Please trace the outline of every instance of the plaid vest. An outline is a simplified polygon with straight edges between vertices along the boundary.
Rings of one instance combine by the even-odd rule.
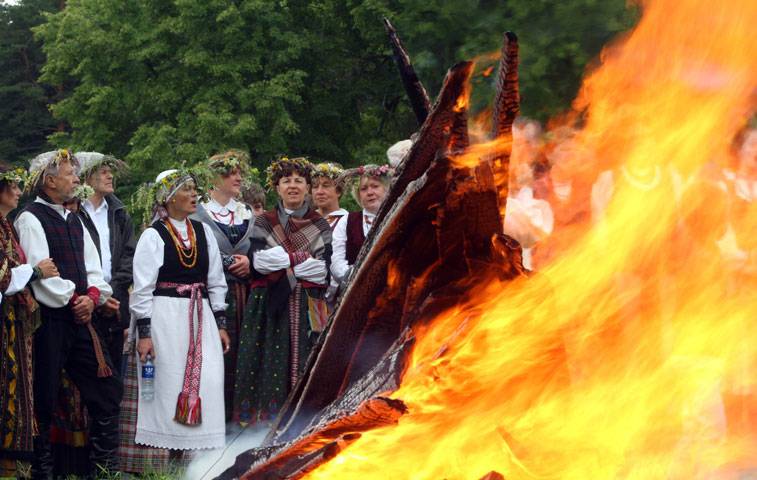
[[[349,265],[353,265],[355,262],[362,246],[365,240],[365,236],[363,230],[363,214],[361,210],[357,212],[352,212],[348,213],[346,231],[347,235],[346,246],[346,258]]]
[[[59,213],[48,206],[39,202],[33,202],[25,208],[38,219],[45,233],[50,256],[54,262],[62,278],[72,281],[75,285],[75,292],[80,295],[85,295],[87,291],[87,274],[84,256],[84,233],[82,224],[77,215],[70,213],[64,221]],[[51,316],[69,319],[73,319],[73,314],[68,306],[60,308],[52,308],[41,305],[43,319]]]

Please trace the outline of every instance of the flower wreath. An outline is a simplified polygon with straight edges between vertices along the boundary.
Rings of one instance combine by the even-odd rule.
[[[393,177],[395,172],[395,169],[389,165],[385,164],[380,165],[369,164],[346,170],[342,174],[340,178],[341,181],[354,181],[364,176],[376,177],[377,178],[389,179]]]
[[[209,170],[201,166],[187,167],[183,165],[156,182],[148,182],[139,187],[132,197],[131,202],[132,211],[142,217],[143,226],[147,226],[167,201],[183,185],[190,180],[194,181],[200,201],[206,201],[212,178]]]
[[[340,180],[350,187],[350,192],[357,203],[360,204],[358,190],[361,178],[365,176],[373,177],[380,180],[388,187],[395,172],[394,168],[386,164],[378,165],[369,164],[346,170],[343,174]]]
[[[69,161],[77,171],[79,167],[79,162],[75,155],[69,149],[58,149],[60,150],[43,153],[33,158],[30,163],[29,173],[24,186],[24,193],[29,194],[37,189],[46,169],[53,165],[59,166],[61,162]]]
[[[344,173],[344,169],[337,163],[327,162],[322,163],[315,164],[311,175],[313,178],[318,177],[326,177],[331,179],[335,181]]]
[[[73,196],[81,202],[83,202],[91,197],[95,192],[91,186],[87,184],[81,184],[74,188]]]
[[[0,182],[4,181],[10,183],[22,184],[27,181],[28,175],[25,169],[21,167],[17,167],[17,168],[0,173]]]
[[[275,189],[275,184],[287,168],[302,171],[312,175],[313,169],[314,168],[312,163],[304,157],[289,158],[285,156],[281,156],[270,164],[266,169],[266,181],[265,185],[267,190],[271,191]]]
[[[228,151],[211,156],[208,160],[208,166],[215,174],[226,175],[237,168],[243,176],[247,175],[250,169],[250,157],[246,152],[236,149],[230,149]]]

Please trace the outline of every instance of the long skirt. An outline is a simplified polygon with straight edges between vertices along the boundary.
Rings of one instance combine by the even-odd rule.
[[[0,459],[27,460],[32,459],[33,445],[33,437],[36,433],[36,425],[33,412],[32,377],[32,340],[33,322],[31,318],[22,308],[10,304],[10,300],[4,299],[2,307],[3,314],[0,323]]]
[[[141,474],[166,472],[169,468],[170,450],[161,448],[157,448],[136,444],[135,439],[137,424],[137,414],[139,393],[138,388],[138,373],[135,336],[132,328],[132,334],[124,347],[124,361],[125,367],[124,386],[119,419],[119,446],[118,450],[119,470],[124,472]]]
[[[244,318],[246,311],[245,307],[247,302],[249,288],[245,283],[234,281],[228,281],[229,288],[226,299],[228,306],[226,311],[227,319],[227,330],[231,343],[229,352],[225,355],[224,359],[225,381],[225,396],[226,418],[227,421],[231,419],[233,407],[235,381],[238,353],[239,337]]]
[[[137,426],[135,443],[162,448],[184,450],[222,448],[225,443],[224,386],[224,368],[223,349],[213,313],[207,299],[203,299],[202,332],[202,362],[200,379],[201,421],[199,425],[188,426],[174,421],[178,397],[183,387],[190,333],[188,316],[190,299],[155,295],[153,302],[153,315],[151,321],[151,333],[155,353],[154,400],[138,399]],[[197,311],[193,317],[195,337],[198,330]],[[140,392],[142,387],[141,376],[138,376]]]
[[[298,285],[293,295],[300,295],[295,304],[297,315],[287,307],[277,312],[270,312],[267,307],[268,289],[263,287],[253,288],[247,302],[245,318],[240,337],[235,390],[234,412],[233,417],[235,421],[245,425],[269,421],[275,417],[302,372],[317,335],[311,328],[308,293]]]

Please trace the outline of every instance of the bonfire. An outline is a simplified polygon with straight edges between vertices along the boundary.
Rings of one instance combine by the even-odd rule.
[[[634,30],[602,51],[600,65],[587,75],[571,113],[552,123],[556,140],[570,156],[571,198],[588,212],[551,233],[556,238],[550,258],[533,274],[522,268],[520,245],[502,233],[508,197],[508,169],[512,155],[512,125],[518,113],[518,37],[505,33],[489,125],[468,125],[471,61],[452,67],[432,107],[392,26],[387,25],[404,82],[421,125],[358,261],[351,283],[310,361],[308,372],[295,389],[263,447],[241,455],[222,478],[395,479],[654,479],[743,478],[757,469],[757,271],[755,260],[757,213],[753,204],[735,212],[710,172],[733,163],[732,140],[756,113],[757,59],[753,48],[757,1],[651,0],[643,4],[643,16]],[[739,247],[723,245],[730,234]]]

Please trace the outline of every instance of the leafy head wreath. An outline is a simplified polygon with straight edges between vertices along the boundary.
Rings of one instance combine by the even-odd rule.
[[[85,182],[88,178],[102,167],[107,166],[111,169],[114,176],[121,176],[128,173],[128,165],[124,162],[111,155],[107,155],[97,152],[76,152],[76,156],[80,163],[79,177],[82,183],[74,189],[74,197],[83,202],[92,196],[95,192],[93,188]]]
[[[36,156],[30,162],[29,173],[24,186],[24,193],[29,194],[36,191],[39,187],[44,176],[45,171],[52,166],[57,167],[63,163],[68,162],[74,167],[75,171],[78,171],[80,164],[76,156],[68,149],[61,149],[53,151],[46,152]]]
[[[270,191],[274,190],[279,180],[283,177],[290,175],[295,172],[306,178],[308,184],[310,185],[313,171],[313,164],[304,157],[289,158],[285,156],[281,156],[270,164],[266,170],[266,189]]]
[[[141,216],[143,227],[158,219],[165,219],[168,215],[166,207],[167,202],[189,181],[193,181],[201,201],[206,199],[212,178],[208,169],[201,166],[187,167],[183,165],[179,168],[162,172],[157,176],[156,181],[143,184],[133,195],[131,203],[133,212]]]
[[[250,156],[245,152],[238,149],[231,149],[221,153],[215,154],[208,159],[208,167],[217,175],[221,175],[225,176],[230,174],[233,170],[238,170],[242,176],[246,175],[250,169]]]
[[[19,184],[23,184],[27,181],[28,175],[27,171],[22,167],[15,167],[17,168],[10,169],[0,173],[0,182],[14,183]]]
[[[376,178],[388,188],[391,181],[395,173],[395,169],[389,165],[385,164],[380,165],[368,164],[359,167],[346,170],[341,176],[339,181],[350,185],[350,190],[353,197],[358,204],[360,204],[359,196],[359,192],[360,179],[364,177],[369,177]]]
[[[340,164],[331,162],[322,162],[324,163],[319,163],[314,166],[312,174],[312,178],[320,177],[324,177],[329,178],[336,181],[343,175],[344,171],[343,167]]]
[[[122,176],[128,172],[128,165],[123,161],[111,155],[108,155],[97,152],[77,152],[75,154],[81,165],[79,173],[79,176],[82,181],[85,181],[100,168],[104,166],[110,167],[114,175]]]
[[[260,173],[258,169],[250,166],[250,157],[245,151],[237,149],[231,149],[225,152],[213,155],[208,159],[207,164],[211,176],[226,176],[230,174],[235,170],[238,170],[242,177],[242,188],[248,188],[251,184],[260,183]]]

